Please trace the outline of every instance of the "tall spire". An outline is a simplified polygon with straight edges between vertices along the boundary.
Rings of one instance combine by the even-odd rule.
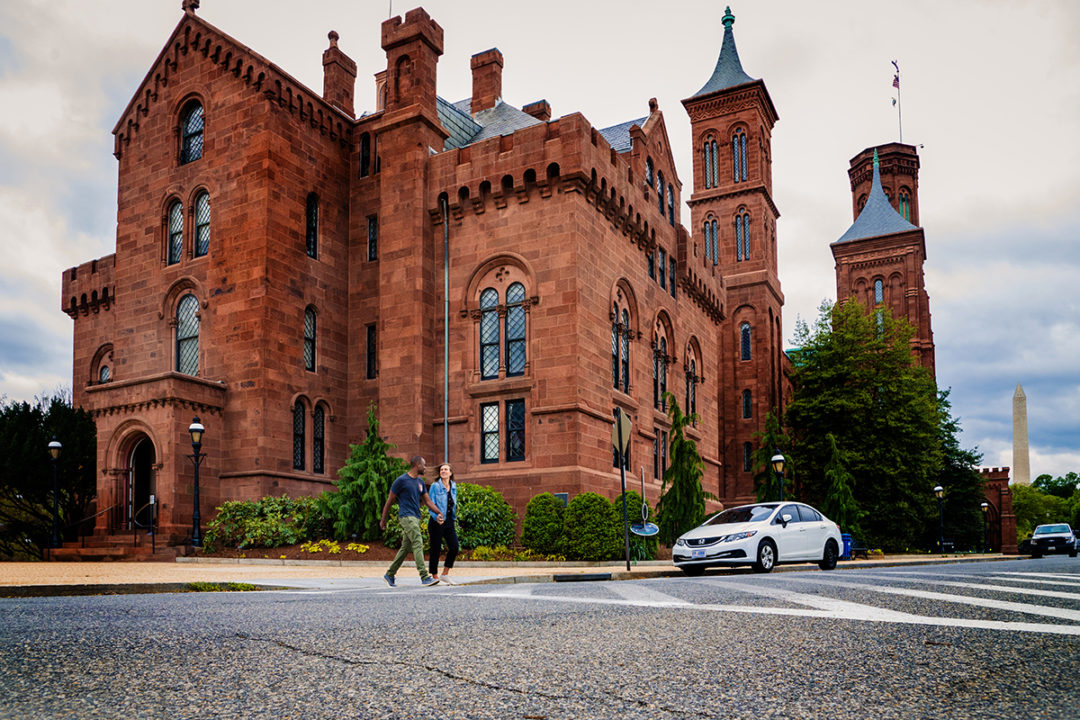
[[[722,20],[724,27],[724,36],[720,53],[713,73],[708,81],[693,97],[697,97],[751,82],[755,79],[744,73],[738,53],[732,29],[735,19],[730,7],[726,7]]]
[[[837,242],[842,242],[909,231],[917,229],[893,208],[883,190],[880,175],[878,152],[875,147],[873,159],[873,176],[871,189],[864,207],[855,221]]]

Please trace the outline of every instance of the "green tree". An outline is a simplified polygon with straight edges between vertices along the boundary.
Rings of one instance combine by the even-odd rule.
[[[830,486],[825,471],[833,455],[832,435],[852,477],[856,478],[852,494],[864,514],[862,525],[867,542],[890,550],[914,547],[923,540],[923,530],[942,462],[939,409],[935,383],[928,371],[914,363],[909,343],[914,331],[906,321],[892,319],[887,312],[869,314],[855,300],[836,305],[824,303],[813,328],[799,322],[795,337],[800,349],[793,359],[791,401],[784,414],[791,437],[792,455],[798,459],[800,499],[822,506]]]
[[[983,456],[976,450],[964,450],[959,443],[959,422],[952,417],[948,391],[942,391],[938,396],[939,418],[939,440],[942,451],[941,468],[938,475],[938,483],[944,488],[943,522],[944,538],[952,539],[957,550],[977,549],[983,546],[985,536],[981,503],[985,501],[984,481],[976,470]],[[925,544],[929,545],[936,541],[939,528],[935,498],[929,509]]]
[[[394,480],[408,469],[406,461],[388,454],[395,448],[379,436],[379,425],[376,415],[376,407],[373,402],[368,409],[368,432],[363,444],[350,444],[350,456],[345,464],[338,472],[338,479],[334,482],[337,492],[324,492],[320,497],[320,505],[332,524],[335,538],[342,540],[355,536],[365,540],[376,540],[383,536],[379,526],[382,508]]]
[[[1047,494],[1035,487],[1019,484],[1013,484],[1009,486],[1012,493],[1013,510],[1016,517],[1018,541],[1029,539],[1038,525],[1059,522],[1068,522],[1070,511],[1069,502],[1057,496]]]
[[[669,464],[663,474],[661,496],[657,504],[659,541],[668,547],[672,546],[678,536],[701,523],[705,514],[705,497],[714,497],[703,492],[701,483],[704,473],[704,464],[694,441],[686,438],[684,428],[699,418],[696,414],[684,415],[671,393],[665,393],[671,425]]]
[[[832,434],[828,434],[826,438],[830,447],[830,457],[824,469],[824,475],[827,487],[821,509],[827,517],[837,523],[843,531],[862,539],[863,534],[859,523],[862,513],[852,491],[856,480],[846,468],[845,459]]]
[[[1080,488],[1080,476],[1075,472],[1069,472],[1063,477],[1052,477],[1048,474],[1043,474],[1037,477],[1031,484],[1031,486],[1047,494],[1056,496],[1065,499],[1071,498]]]
[[[46,446],[54,437],[64,446],[57,464],[59,523],[62,540],[73,540],[78,536],[80,522],[87,517],[96,494],[96,427],[88,412],[73,407],[69,395],[61,391],[51,397],[35,398],[35,403],[19,402],[0,404],[0,456],[5,459],[0,465],[0,557],[25,559],[40,556],[51,540],[53,512],[53,466]]]
[[[791,491],[794,486],[795,468],[790,449],[790,441],[783,428],[776,413],[770,409],[765,419],[764,430],[753,435],[758,441],[758,448],[752,455],[754,474],[755,491],[758,501],[778,500],[778,485],[776,475],[772,467],[771,458],[778,451],[785,455],[784,489],[786,497],[797,496],[797,492],[793,495]]]

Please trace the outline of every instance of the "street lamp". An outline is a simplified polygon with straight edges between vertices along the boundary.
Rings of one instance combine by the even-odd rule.
[[[934,487],[934,493],[938,500],[939,516],[939,551],[944,553],[943,534],[943,501],[944,489],[940,484]]]
[[[54,436],[52,440],[48,445],[48,450],[52,459],[53,473],[53,502],[52,525],[52,536],[50,544],[50,548],[60,548],[60,541],[58,523],[58,497],[59,493],[57,463],[62,449],[62,445]]]
[[[989,504],[983,501],[980,505],[983,514],[984,524],[984,552],[990,553],[989,530]]]
[[[203,436],[205,429],[196,415],[188,429],[192,441],[193,451],[192,459],[194,463],[194,499],[192,547],[201,547],[200,524],[199,481],[199,467],[202,460],[205,455],[200,452]]]
[[[784,497],[784,480],[785,458],[777,448],[774,455],[771,459],[772,468],[779,478],[779,501],[783,503]]]

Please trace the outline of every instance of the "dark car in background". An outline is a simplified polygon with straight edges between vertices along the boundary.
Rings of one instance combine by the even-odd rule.
[[[1032,558],[1039,558],[1044,555],[1058,553],[1067,553],[1071,557],[1078,557],[1077,538],[1069,525],[1064,523],[1038,525],[1033,532],[1030,544],[1030,550]]]

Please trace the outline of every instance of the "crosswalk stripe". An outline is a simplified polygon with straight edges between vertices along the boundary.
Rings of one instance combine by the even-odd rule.
[[[1080,575],[1072,574],[1040,573],[1032,572],[1009,572],[1003,571],[994,574],[1012,576],[1020,576],[1042,578],[1047,578],[1067,580],[1076,580],[1080,579]]]
[[[641,600],[661,604],[666,604],[673,607],[694,606],[692,603],[635,583],[616,582],[610,584],[609,590],[626,600],[636,601]]]
[[[890,573],[858,574],[852,573],[851,576],[865,578],[870,578],[885,575],[898,582],[916,582],[951,587],[984,590],[1007,593],[1030,595],[1039,597],[1080,600],[1080,593],[1027,588],[1018,588],[1002,585],[961,582],[942,580],[932,577],[920,576],[914,573]],[[913,575],[917,577],[908,577]]]

